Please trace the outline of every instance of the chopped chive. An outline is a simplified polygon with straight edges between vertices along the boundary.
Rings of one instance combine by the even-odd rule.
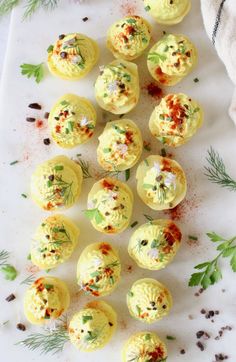
[[[54,167],[55,171],[60,171],[64,169],[64,166],[60,165],[57,165]]]
[[[76,157],[81,157],[83,155],[81,154],[76,154]]]
[[[197,242],[198,238],[198,237],[190,235],[187,237],[191,240],[196,240]]]
[[[133,297],[134,295],[135,294],[131,291],[128,291],[127,295],[128,293],[128,296]]]
[[[23,193],[20,195],[24,198],[27,198],[27,195]]]
[[[13,160],[10,164],[10,165],[14,165],[18,163],[20,161],[16,160],[14,162]]]
[[[74,126],[74,122],[70,121],[68,123],[68,130],[71,132],[73,132]]]
[[[166,337],[167,340],[176,340],[176,337],[168,335]]]
[[[53,45],[49,45],[48,49],[47,47],[47,52],[50,53],[53,51],[54,46]]]
[[[150,11],[151,7],[148,5],[144,8],[145,10],[146,11]]]
[[[146,166],[149,166],[149,164],[146,158],[144,161],[144,164],[145,162]]]
[[[52,185],[52,183],[49,179],[47,182],[47,187],[51,187]]]
[[[130,226],[132,228],[134,228],[138,223],[138,221],[133,222]]]
[[[108,153],[111,152],[111,148],[104,148],[103,151],[104,153]]]
[[[27,260],[31,260],[31,254],[28,254],[27,259]]]
[[[125,180],[128,181],[130,177],[130,169],[126,169],[128,170],[125,170]]]

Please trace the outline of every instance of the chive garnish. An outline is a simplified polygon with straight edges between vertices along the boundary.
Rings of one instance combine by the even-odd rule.
[[[20,161],[16,160],[14,162],[13,160],[10,164],[10,165],[14,165],[18,163]]]
[[[130,226],[132,228],[134,228],[138,223],[138,221],[133,222]]]

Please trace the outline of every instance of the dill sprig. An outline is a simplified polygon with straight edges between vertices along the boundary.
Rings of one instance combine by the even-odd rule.
[[[30,275],[21,282],[20,285],[30,285],[34,282],[36,278],[35,279],[35,274],[32,274]]]
[[[19,2],[19,0],[2,0],[0,4],[0,16],[3,16],[4,15],[13,9]]]
[[[236,235],[232,238],[228,239],[223,238],[223,237],[218,235],[214,232],[210,233],[207,233],[207,235],[211,241],[215,243],[218,242],[222,242],[216,247],[219,253],[213,260],[204,262],[195,266],[195,269],[200,270],[202,272],[193,273],[189,281],[189,286],[194,286],[201,285],[205,289],[222,279],[222,273],[219,266],[218,262],[221,257],[225,258],[230,256],[230,264],[233,272],[236,272],[236,245],[232,244],[236,241]]]
[[[216,151],[211,147],[210,148],[207,152],[208,152],[208,157],[207,155],[206,159],[209,164],[210,165],[204,167],[205,171],[205,175],[208,179],[210,181],[214,183],[218,184],[222,187],[227,188],[232,191],[236,191],[236,181],[232,179],[230,175],[227,173],[225,165],[223,160],[220,156],[218,152]]]
[[[0,266],[3,266],[7,265],[7,261],[10,255],[10,253],[9,252],[5,250],[1,250],[0,253]]]
[[[31,17],[40,7],[44,9],[45,10],[52,10],[56,7],[58,6],[60,0],[28,0],[25,6],[25,11],[23,16],[23,20]]]
[[[67,326],[61,319],[61,323],[51,330],[49,329],[44,330],[42,333],[32,333],[25,339],[16,343],[16,345],[21,345],[33,351],[36,350],[40,351],[40,354],[54,354],[62,352],[65,344],[69,339],[67,328]]]

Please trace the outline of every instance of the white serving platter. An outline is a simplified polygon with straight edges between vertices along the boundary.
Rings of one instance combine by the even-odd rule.
[[[0,197],[1,229],[0,248],[11,251],[11,263],[15,265],[20,274],[14,282],[6,282],[1,275],[0,296],[1,300],[0,323],[9,322],[0,328],[0,361],[9,362],[23,361],[96,362],[107,361],[116,362],[121,361],[121,349],[124,342],[132,333],[143,330],[154,330],[168,344],[169,362],[213,362],[215,353],[227,353],[230,362],[236,362],[235,330],[225,333],[220,342],[214,339],[221,327],[235,323],[236,298],[235,276],[225,260],[222,264],[224,277],[220,283],[208,289],[198,297],[194,295],[200,288],[190,288],[186,285],[195,265],[215,255],[215,248],[204,234],[213,230],[227,238],[236,234],[236,194],[209,183],[203,172],[207,150],[211,145],[219,151],[232,175],[236,178],[235,160],[236,152],[236,130],[227,113],[233,88],[222,65],[204,31],[200,10],[200,0],[194,0],[191,12],[180,25],[165,27],[155,24],[144,11],[142,1],[106,0],[87,0],[83,2],[62,1],[60,6],[51,13],[39,12],[29,21],[22,22],[23,7],[17,7],[12,14],[9,40],[2,80],[0,132],[1,136],[0,149]],[[186,171],[189,187],[181,218],[177,222],[183,233],[182,247],[172,264],[162,271],[152,272],[138,268],[127,255],[127,244],[133,228],[117,236],[104,235],[94,230],[82,212],[86,207],[87,195],[95,179],[84,180],[82,195],[78,204],[64,213],[72,218],[81,229],[79,246],[69,261],[49,274],[61,277],[68,285],[73,299],[69,315],[83,306],[89,298],[80,293],[75,278],[77,258],[87,244],[97,241],[111,241],[119,250],[122,262],[122,280],[115,292],[105,299],[113,305],[118,314],[118,329],[111,341],[104,349],[90,354],[80,353],[68,342],[60,355],[40,356],[38,352],[32,352],[13,344],[41,328],[30,326],[23,314],[22,299],[26,286],[19,283],[30,275],[31,264],[27,259],[31,239],[36,227],[47,214],[39,209],[29,197],[25,199],[21,197],[22,192],[29,195],[30,176],[35,167],[41,162],[61,153],[71,157],[80,152],[84,160],[89,161],[92,173],[100,170],[94,156],[97,145],[97,138],[107,121],[116,117],[104,112],[96,105],[98,113],[98,123],[94,138],[85,145],[69,151],[62,150],[55,145],[45,146],[42,140],[50,135],[45,121],[41,130],[24,120],[29,116],[36,116],[40,118],[48,111],[57,98],[68,92],[87,97],[95,104],[93,85],[99,71],[98,67],[114,59],[105,47],[105,37],[108,26],[124,15],[129,6],[139,15],[144,15],[153,25],[153,41],[159,39],[163,31],[187,34],[197,46],[199,53],[199,64],[192,74],[175,87],[163,90],[166,92],[183,92],[198,100],[204,108],[205,120],[202,128],[188,144],[176,150],[167,149]],[[46,59],[46,49],[61,33],[82,32],[98,40],[101,51],[101,56],[97,66],[86,78],[78,82],[63,81],[49,75],[38,85],[20,75],[20,64],[25,62],[37,64]],[[154,277],[168,286],[173,295],[174,305],[170,315],[159,322],[149,326],[132,319],[127,310],[125,296],[132,282],[141,277]],[[157,101],[147,94],[145,87],[151,80],[147,71],[144,54],[138,61],[142,91],[139,105],[127,116],[139,125],[146,141],[151,141],[152,153],[159,153],[162,147],[151,135],[147,127],[149,116]],[[139,225],[145,222],[144,213],[156,218],[162,217],[164,213],[154,212],[146,207],[137,196],[135,185],[135,167],[128,182],[135,194],[135,206],[132,221],[139,221]],[[196,332],[203,329],[212,336],[205,343],[205,349],[202,353],[196,345]],[[219,310],[220,314],[211,322],[200,313],[201,308]],[[28,104],[33,102],[41,103],[44,109],[38,113],[28,108]],[[197,235],[199,242],[195,246],[188,243],[188,234]],[[22,332],[16,329],[17,322],[25,323],[28,331]],[[17,297],[11,304],[4,300],[12,291]],[[176,341],[166,341],[166,335],[176,336]],[[144,150],[142,158],[147,157],[150,153]],[[15,160],[21,161],[13,166],[8,165]],[[86,23],[81,20],[86,16],[90,19]],[[199,77],[199,84],[192,80]],[[180,355],[181,348],[187,352]],[[38,277],[45,272],[34,274]]]

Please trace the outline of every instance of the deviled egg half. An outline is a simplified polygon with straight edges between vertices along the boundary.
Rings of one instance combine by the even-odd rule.
[[[98,137],[99,145],[97,149],[97,156],[98,162],[101,166],[101,167],[107,171],[123,171],[129,169],[135,165],[139,159],[141,155],[143,147],[142,135],[139,129],[136,124],[132,121],[128,119],[124,119],[112,121],[107,123],[102,134]]]
[[[100,67],[100,74],[97,79],[95,83],[95,96],[98,103],[101,108],[114,114],[123,114],[127,113],[133,109],[136,105],[138,103],[140,91],[139,82],[138,69],[136,64],[123,60],[119,59],[112,62],[105,66]]]
[[[88,195],[88,208],[85,212],[85,214],[90,220],[94,228],[101,232],[111,234],[120,233],[129,226],[133,208],[133,194],[130,188],[124,183],[114,178],[106,177],[95,183]]]
[[[147,331],[142,331],[144,332],[139,332],[132,335],[130,337],[126,342],[123,347],[122,352],[122,362],[146,362],[150,361],[157,362],[162,362],[166,361],[167,357],[167,349],[165,343],[158,337],[156,333]]]
[[[72,148],[77,146],[86,142],[93,136],[94,130],[96,123],[96,112],[91,102],[85,98],[83,98],[73,94],[66,94],[57,100],[50,112],[48,122],[51,134],[53,139],[60,147],[67,148]]]
[[[76,202],[80,195],[83,175],[80,165],[79,165],[65,156],[57,156],[37,166],[31,178],[31,195],[36,204],[45,210],[50,211],[69,208]]]
[[[98,242],[89,245],[84,249],[79,258],[77,266],[77,281],[79,285],[86,293],[95,296],[104,296],[110,294],[116,288],[118,283],[120,279],[121,267],[118,251],[114,248],[108,243],[102,242]]]
[[[187,95],[180,93],[178,94],[169,94],[163,98],[158,106],[156,106],[151,115],[149,122],[149,128],[153,136],[157,138],[161,142],[169,146],[178,147],[188,142],[201,126],[203,121],[203,112],[199,104]]]
[[[63,79],[72,80],[78,80],[88,74],[92,69],[97,62],[99,55],[99,49],[97,43],[92,39],[83,34],[75,33],[71,33],[66,35],[61,34],[57,40],[54,45],[49,46],[48,51],[48,65],[50,72],[54,75],[59,77]]]
[[[107,303],[103,301],[96,301],[89,303],[81,310],[73,316],[69,324],[68,332],[71,343],[78,349],[85,352],[92,352],[102,348],[109,342],[113,335],[116,329],[117,325],[117,317],[116,313],[112,307]]]
[[[156,155],[151,155],[139,164],[136,174],[137,184],[137,190],[138,194],[144,203],[151,208],[155,210],[160,210],[171,209],[177,206],[185,197],[187,189],[187,184],[185,174],[181,166],[175,161],[169,158]]]
[[[54,268],[68,260],[72,254],[78,242],[78,237],[80,232],[76,225],[69,219],[63,215],[57,214],[44,219],[40,225],[37,229],[34,237],[31,243],[30,254],[32,263],[37,266],[41,269],[50,269]]]
[[[148,46],[151,38],[151,27],[149,23],[143,18],[139,16],[134,15],[130,15],[117,21],[109,28],[107,36],[107,47],[113,54],[116,58],[120,58],[126,60],[131,60],[135,59],[141,55]]]
[[[158,82],[163,85],[169,86],[173,86],[179,82],[186,76],[190,73],[195,66],[198,58],[196,49],[194,45],[186,36],[179,34],[167,34],[162,37],[150,50],[148,54],[147,63],[148,69],[152,77]]]
[[[173,25],[181,22],[186,15],[187,15],[190,10],[191,6],[191,0],[143,0],[144,2],[145,9],[150,16],[152,16],[158,23],[168,25]]]
[[[154,270],[158,270],[164,268],[172,261],[178,250],[180,246],[182,235],[180,230],[173,221],[164,219],[160,219],[158,220],[154,220],[148,223],[141,225],[132,235],[129,242],[128,249],[129,254],[140,267],[145,269]]]
[[[58,319],[67,309],[70,303],[70,297],[68,289],[65,283],[61,280],[54,277],[48,276],[46,277],[42,277],[36,280],[28,289],[25,294],[24,299],[24,312],[26,317],[30,323],[35,324],[42,324],[46,323],[50,320]]]
[[[145,323],[152,323],[157,321],[161,319],[168,314],[172,306],[172,297],[168,289],[162,284],[158,281],[154,279],[150,278],[145,278],[136,281],[132,286],[127,295],[127,305],[130,313],[132,317],[136,319]]]

